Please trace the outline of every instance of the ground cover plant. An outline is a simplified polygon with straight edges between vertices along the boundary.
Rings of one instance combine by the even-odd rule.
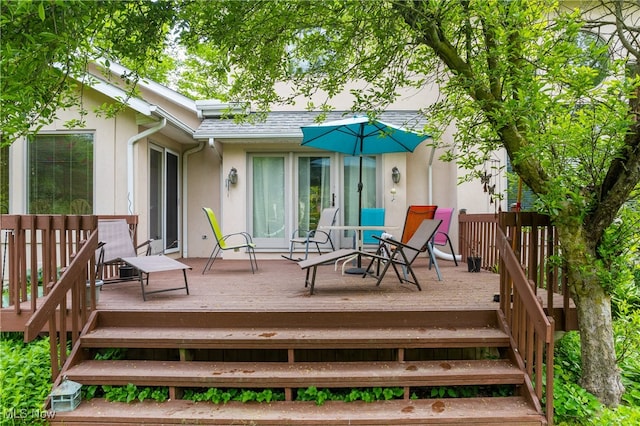
[[[555,423],[559,425],[595,425],[640,424],[640,335],[636,332],[640,326],[640,309],[632,312],[622,311],[623,316],[616,321],[616,340],[619,345],[626,347],[620,365],[626,391],[623,397],[623,404],[614,409],[606,408],[577,383],[580,372],[580,340],[577,332],[569,332],[556,344],[554,397]],[[42,405],[51,389],[50,376],[49,346],[48,338],[44,337],[28,344],[23,343],[21,333],[3,333],[0,342],[0,425],[44,424],[44,412]],[[374,401],[403,398],[402,388],[376,388],[330,389],[309,387],[297,390],[295,399],[299,401],[312,401],[321,406],[325,401]],[[209,388],[205,389],[186,389],[183,398],[194,401],[208,401],[214,403],[225,403],[230,401],[267,403],[284,400],[284,392],[278,389],[255,389]],[[133,403],[147,399],[161,402],[168,399],[168,387],[139,387],[129,383],[125,386],[83,386],[83,399],[102,397],[110,401]],[[412,397],[435,398],[472,396],[484,390],[470,387],[434,387],[412,390]],[[115,350],[99,356],[103,359],[116,359],[122,356],[121,351]],[[495,396],[503,396],[509,389],[494,389],[491,394]]]
[[[43,402],[51,390],[51,373],[49,353],[49,340],[47,336],[25,345],[21,333],[0,333],[0,425],[42,424],[47,414],[43,408]]]

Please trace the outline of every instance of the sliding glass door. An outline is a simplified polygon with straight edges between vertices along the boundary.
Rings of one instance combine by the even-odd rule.
[[[153,252],[174,252],[179,250],[179,159],[178,154],[151,144],[149,151],[149,238],[153,238],[152,247]]]
[[[335,204],[335,195],[332,191],[332,178],[331,155],[295,155],[287,152],[286,154],[255,154],[250,156],[250,168],[252,175],[252,188],[250,197],[252,215],[251,220],[253,237],[261,247],[282,249],[287,247],[293,231],[297,229],[315,229],[322,209]]]

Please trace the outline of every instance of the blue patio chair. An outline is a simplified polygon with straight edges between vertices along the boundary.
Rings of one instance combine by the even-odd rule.
[[[366,226],[384,226],[385,218],[385,208],[363,208],[361,211],[361,225]],[[363,246],[372,245],[378,246],[379,240],[374,237],[380,237],[383,231],[381,230],[365,230],[363,233]]]

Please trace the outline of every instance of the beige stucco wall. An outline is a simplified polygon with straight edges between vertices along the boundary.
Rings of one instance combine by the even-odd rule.
[[[74,111],[59,111],[57,120],[41,129],[39,133],[63,132],[67,133],[86,132],[94,133],[94,213],[99,214],[126,214],[126,197],[122,197],[121,193],[126,193],[127,184],[126,179],[126,163],[115,159],[126,159],[126,142],[128,135],[137,132],[134,113],[130,110],[126,111],[114,118],[97,117],[93,112],[96,107],[110,99],[93,91],[85,90],[84,106],[89,113],[85,117],[86,127],[69,129],[65,127],[64,123],[71,119],[80,119],[78,113]],[[27,212],[27,145],[25,137],[12,144],[11,173],[10,181],[11,201],[10,212],[16,214],[22,214]]]
[[[383,205],[386,209],[386,223],[403,225],[408,205],[417,204],[433,204],[443,207],[451,207],[455,209],[449,234],[456,247],[458,237],[457,216],[460,209],[466,209],[468,213],[481,213],[492,212],[500,208],[506,211],[506,200],[499,204],[491,204],[488,194],[484,193],[479,180],[461,184],[458,183],[466,172],[458,170],[456,163],[439,160],[444,151],[441,147],[435,151],[431,165],[431,174],[429,164],[433,148],[424,143],[411,154],[390,154],[382,156],[383,190]],[[401,92],[397,100],[388,106],[388,110],[416,110],[427,106],[436,101],[438,90],[436,86],[429,86],[419,90],[406,90]],[[273,110],[303,110],[310,100],[317,104],[323,102],[326,98],[325,94],[320,92],[309,98],[298,98],[298,103],[291,105],[274,105]],[[335,110],[348,110],[352,107],[353,98],[347,90],[331,99],[330,103]],[[240,209],[236,209],[235,213],[226,219],[226,225],[239,230],[246,222],[246,218],[239,213]],[[395,186],[391,180],[391,170],[395,165],[402,173],[401,183],[395,185],[396,191],[395,197],[389,191]],[[455,128],[452,126],[443,133],[438,143],[442,145],[452,145]],[[235,162],[246,161],[241,146],[235,145],[232,149]],[[502,172],[498,187],[506,191],[506,177]],[[288,89],[285,83],[276,87],[279,92],[287,93]],[[497,153],[495,157],[500,158],[502,166],[506,165],[504,153]],[[225,161],[228,153],[225,148]],[[225,204],[232,200],[224,200]]]
[[[87,124],[84,129],[65,129],[64,124],[67,120],[78,117],[77,113],[61,111],[57,120],[41,132],[64,131],[95,131],[95,189],[94,210],[96,214],[139,214],[139,240],[148,238],[149,175],[148,164],[149,147],[151,143],[167,148],[178,154],[180,161],[180,225],[181,251],[173,256],[208,257],[213,246],[212,233],[202,210],[204,206],[211,207],[216,213],[225,234],[244,231],[249,228],[248,181],[248,154],[252,152],[305,152],[297,140],[265,141],[196,141],[183,134],[179,141],[169,136],[172,132],[160,131],[138,141],[133,146],[134,194],[128,196],[127,175],[127,157],[128,141],[150,126],[139,126],[140,117],[148,121],[158,118],[142,117],[131,109],[126,109],[114,118],[96,116],[92,110],[111,99],[90,89],[85,89],[84,105],[89,112],[85,119]],[[400,233],[408,206],[412,204],[433,204],[456,209],[449,235],[455,243],[457,239],[457,210],[465,207],[469,213],[495,211],[495,205],[490,205],[479,181],[458,185],[459,172],[455,164],[439,161],[442,150],[436,150],[432,164],[430,180],[429,164],[433,149],[425,143],[410,154],[388,154],[381,157],[382,206],[386,209],[386,223],[397,228],[394,232]],[[25,213],[27,208],[26,142],[18,141],[11,148],[11,213]],[[200,122],[195,113],[169,102],[164,97],[142,90],[148,101],[160,104],[162,108],[196,130]],[[420,108],[433,101],[433,93],[426,89],[417,93],[406,93],[389,108],[412,110]],[[226,189],[224,180],[232,166],[238,170],[238,183]],[[348,96],[340,96],[333,101],[335,109],[349,109],[351,100]],[[393,185],[390,170],[397,166],[402,175],[400,183]],[[261,258],[277,258],[281,253],[272,250],[258,253]],[[226,258],[245,258],[242,252],[226,252]],[[451,144],[452,130],[443,135],[442,143]],[[278,107],[274,109],[286,109],[290,107]],[[390,194],[395,186],[396,194]]]

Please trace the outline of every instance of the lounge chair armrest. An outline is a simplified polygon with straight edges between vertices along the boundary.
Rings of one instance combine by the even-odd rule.
[[[151,244],[154,240],[155,239],[149,239],[144,242],[136,246],[136,250],[142,248]]]
[[[408,246],[392,238],[383,238],[379,236],[375,235],[372,235],[373,238],[377,240],[379,240],[380,243],[386,243],[392,245],[398,245],[406,247],[408,247]]]
[[[136,252],[142,248],[144,248],[146,245],[145,255],[147,256],[151,254],[151,242],[155,241],[153,240],[155,239],[149,239],[144,242],[136,246]]]

